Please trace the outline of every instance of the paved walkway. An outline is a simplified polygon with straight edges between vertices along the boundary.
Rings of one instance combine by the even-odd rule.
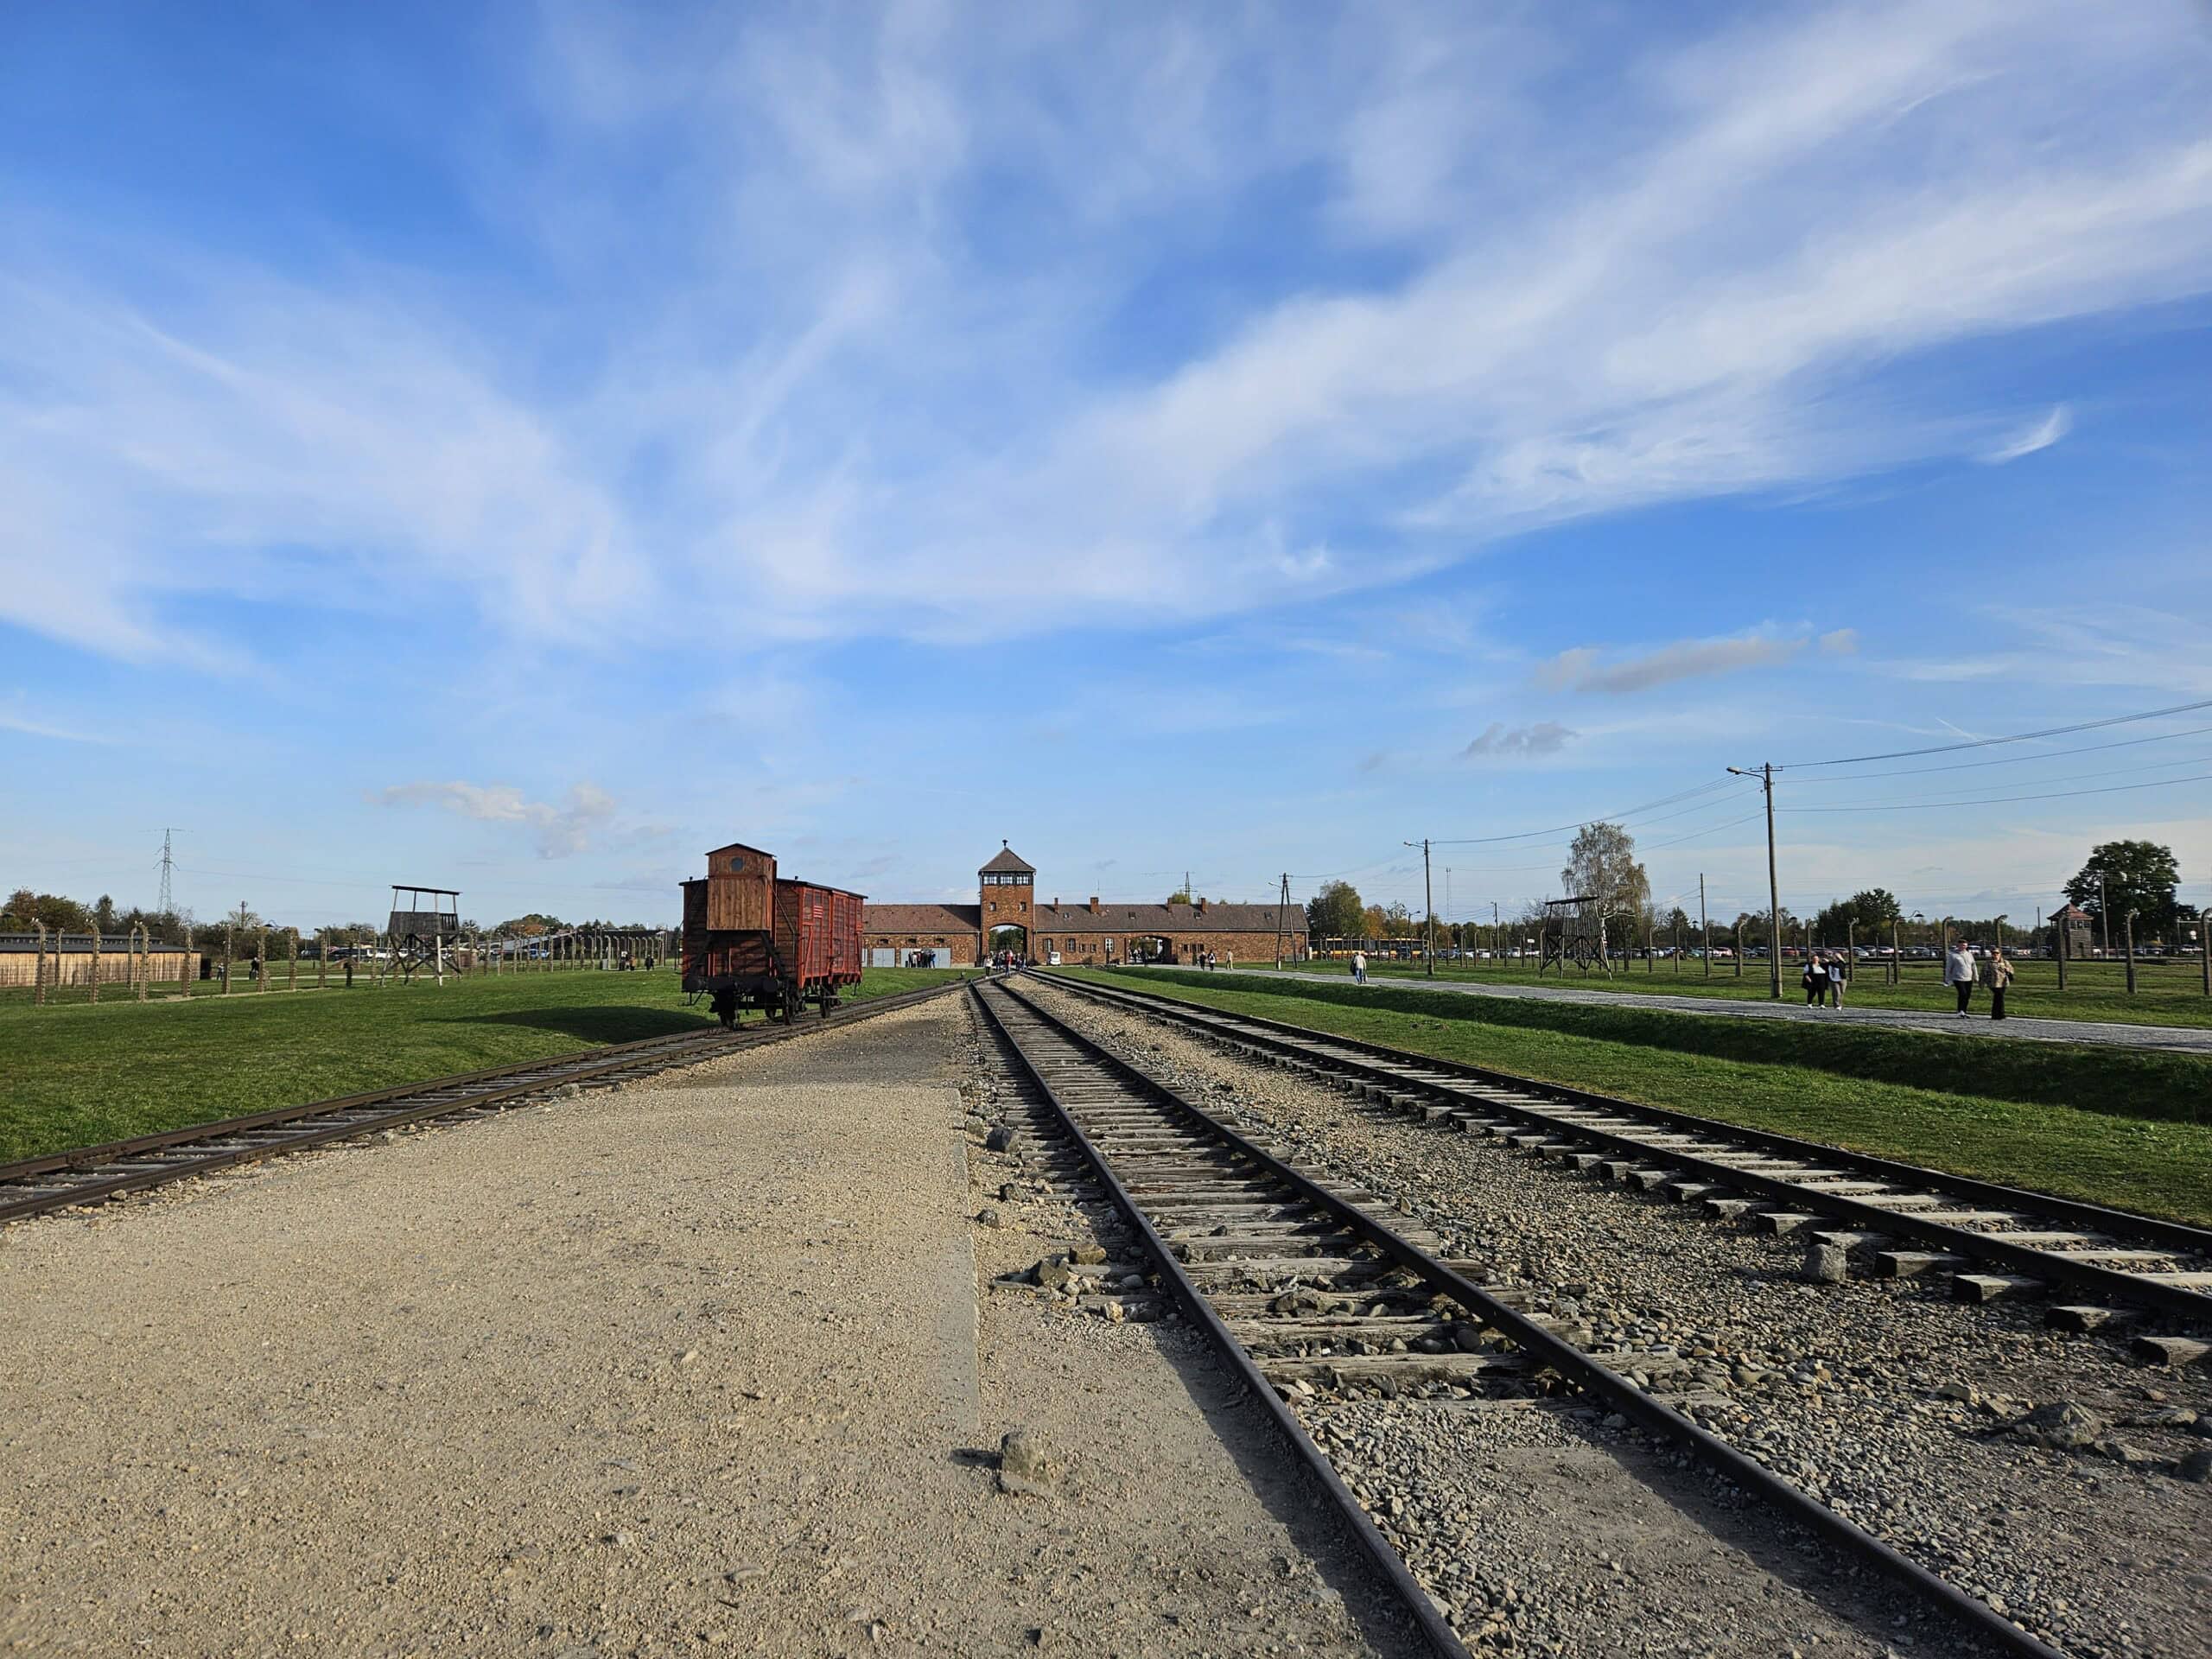
[[[2212,1057],[2212,1029],[2013,1016],[2000,1023],[1987,1018],[1986,993],[1976,991],[1977,1013],[1965,1020],[1946,1013],[1847,1005],[1842,1009],[1811,1007],[1796,1001],[1753,1001],[1641,992],[1614,992],[1573,985],[1485,984],[1465,980],[1386,976],[1370,979],[1369,988],[1410,986],[1465,995],[1654,1009],[1710,1017],[1795,1020],[1830,1025],[1869,1026],[1966,1036],[2171,1051]],[[1308,975],[1279,976],[1272,969],[1217,970],[1213,976],[1185,968],[1193,977],[1215,977],[1230,971],[1244,979],[1311,978]],[[1348,973],[1335,982],[1349,982]]]

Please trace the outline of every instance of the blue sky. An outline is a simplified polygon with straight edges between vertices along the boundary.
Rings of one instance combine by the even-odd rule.
[[[738,837],[882,899],[957,897],[1005,836],[1059,896],[1161,897],[1187,868],[1208,893],[1243,899],[1346,871],[1370,898],[1420,899],[1405,839],[1437,836],[1459,916],[1554,892],[1567,835],[1473,844],[1674,797],[1742,766],[1905,749],[2212,699],[2212,15],[2184,0],[2113,6],[1925,0],[1827,6],[616,7],[10,7],[0,21],[0,751],[12,783],[0,880],[149,902],[162,826],[179,826],[180,898],[207,915],[239,901],[302,925],[372,915],[392,880],[444,882],[484,921],[531,909],[665,919],[702,849]],[[2190,897],[2212,896],[2212,711],[1980,755],[2005,765],[1916,777],[1784,772],[1781,887],[1793,909],[1878,882],[1917,908],[2029,915],[2101,838],[2145,834],[2176,845]],[[1732,784],[1632,817],[1661,897],[1707,887],[1719,913],[1761,902],[1765,855],[1753,798]]]

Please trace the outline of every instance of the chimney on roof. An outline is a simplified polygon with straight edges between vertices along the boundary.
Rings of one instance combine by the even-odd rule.
[[[1206,899],[1201,896],[1194,900],[1196,912],[1201,916],[1205,914],[1206,910]]]
[[[1100,901],[1097,895],[1091,895],[1089,899],[1089,909],[1091,913],[1096,914],[1100,911]]]

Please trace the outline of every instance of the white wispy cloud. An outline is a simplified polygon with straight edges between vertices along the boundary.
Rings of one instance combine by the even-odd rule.
[[[1548,690],[1613,696],[1630,695],[1679,682],[1784,663],[1808,648],[1808,639],[1754,634],[1726,638],[1683,641],[1637,654],[1605,660],[1604,653],[1593,646],[1566,649],[1538,667],[1535,683]],[[1847,639],[1841,649],[1848,649],[1848,631],[1838,631]]]
[[[554,5],[487,99],[486,135],[456,166],[487,237],[519,253],[498,271],[408,268],[373,245],[313,268],[13,210],[0,303],[0,616],[94,652],[221,664],[231,653],[183,620],[194,597],[275,596],[390,614],[431,593],[457,597],[496,634],[590,651],[656,638],[763,647],[874,634],[963,643],[1071,623],[1183,621],[1377,586],[1452,562],[1522,526],[1653,502],[1822,482],[1909,461],[1987,452],[1988,416],[1960,393],[1922,389],[1907,419],[1889,380],[1935,347],[2200,293],[2212,283],[2212,150],[2177,88],[2179,9],[1846,1],[1587,60],[1566,25],[1467,19],[1458,8],[1341,9],[1294,33],[1259,12],[981,15],[953,4],[897,5],[852,20],[754,8],[664,23]],[[1570,59],[1608,95],[1602,128],[1551,86]],[[1987,458],[2012,459],[2063,433],[2064,407]]]
[[[2069,408],[2063,404],[2055,406],[2044,418],[2019,431],[1978,457],[1986,464],[2001,465],[2055,445],[2072,429],[2073,421]]]
[[[24,701],[18,697],[10,703],[0,703],[0,729],[51,741],[107,746],[118,741],[114,737],[58,721],[31,710]]]
[[[1546,721],[1522,727],[1509,728],[1500,721],[1492,721],[1461,751],[1462,759],[1476,759],[1492,756],[1535,756],[1557,753],[1578,734],[1573,730],[1555,721]]]
[[[451,781],[413,783],[386,787],[371,798],[386,806],[433,805],[478,822],[520,825],[527,829],[540,858],[560,858],[590,850],[617,818],[617,804],[606,791],[586,781],[572,786],[564,803],[532,801],[517,786]]]

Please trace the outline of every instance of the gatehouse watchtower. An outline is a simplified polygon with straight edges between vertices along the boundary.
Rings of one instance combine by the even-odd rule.
[[[985,942],[995,928],[1020,927],[1026,944],[1035,920],[1034,889],[1035,870],[1002,840],[1001,850],[979,869],[981,920]]]

